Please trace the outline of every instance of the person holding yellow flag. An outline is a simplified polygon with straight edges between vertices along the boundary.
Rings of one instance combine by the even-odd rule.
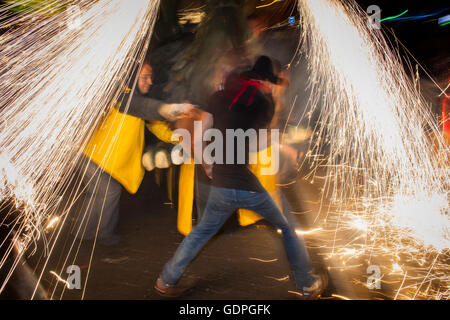
[[[98,239],[101,244],[110,245],[118,243],[120,238],[115,232],[119,214],[119,201],[123,188],[133,195],[138,189],[145,173],[142,163],[142,155],[144,147],[144,135],[145,121],[151,120],[166,121],[174,121],[187,116],[196,108],[188,103],[181,103],[167,104],[161,101],[146,96],[152,85],[152,68],[149,61],[145,61],[142,66],[137,80],[136,91],[132,97],[127,111],[123,105],[113,108],[111,112],[96,130],[83,150],[86,164],[82,169],[83,179],[86,186],[85,193],[86,197],[80,212],[78,228],[76,232],[77,237],[87,240]]]

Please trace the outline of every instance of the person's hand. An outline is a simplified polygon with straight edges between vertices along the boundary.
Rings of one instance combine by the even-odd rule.
[[[195,108],[192,104],[188,103],[175,103],[173,104],[164,104],[159,108],[158,112],[165,118],[170,121],[175,121],[184,118],[188,118],[192,112]]]
[[[194,121],[201,121],[201,125],[202,131],[205,131],[213,126],[213,117],[211,113],[207,112],[193,106],[188,112],[182,114],[175,122],[174,126],[178,129],[178,128],[187,129],[193,136],[194,132]]]
[[[213,125],[213,116],[209,113],[202,110],[194,107],[187,114],[176,121],[174,125],[175,129],[183,129],[187,130],[190,134],[191,139],[190,140],[191,145],[186,145],[186,142],[182,142],[182,146],[190,151],[186,151],[186,153],[194,157],[198,163],[203,162],[203,157],[202,152],[197,154],[194,152],[191,155],[191,150],[195,151],[194,145],[202,145],[202,151],[205,147],[206,143],[203,139],[203,135],[206,130],[210,129]],[[200,130],[195,130],[195,122],[200,124]]]

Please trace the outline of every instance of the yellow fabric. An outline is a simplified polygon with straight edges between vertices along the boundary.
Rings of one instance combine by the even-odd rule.
[[[147,129],[151,132],[160,140],[167,143],[174,143],[171,138],[172,136],[172,130],[167,122],[154,120],[146,124]]]
[[[183,164],[180,171],[179,184],[178,217],[177,226],[180,233],[184,235],[189,234],[192,229],[192,214],[194,198],[194,187],[195,165],[192,160],[190,164]],[[249,165],[249,169],[253,172],[262,185],[272,197],[280,209],[281,211],[281,204],[280,197],[276,188],[276,175],[261,175],[261,169],[264,168],[269,167],[269,165],[263,165],[259,160],[257,164]],[[245,226],[250,225],[262,219],[262,217],[250,210],[242,209],[238,209],[238,218],[240,225]],[[270,147],[269,150],[268,154],[270,154]],[[262,153],[258,153],[259,156]]]
[[[250,164],[249,167],[250,171],[256,176],[261,184],[272,197],[279,208],[282,209],[281,205],[281,201],[280,197],[276,188],[276,175],[261,175],[261,168],[269,168],[269,165],[265,165],[260,162],[256,164]],[[250,225],[262,219],[262,217],[257,214],[253,211],[245,209],[238,209],[238,216],[240,225],[245,226]]]
[[[195,169],[195,165],[192,160],[190,164],[182,164],[180,169],[179,186],[178,212],[177,225],[178,229],[181,234],[185,235],[189,234],[192,229],[192,214],[194,198],[194,183]]]
[[[121,113],[114,108],[102,124],[94,133],[83,151],[83,153],[99,166],[103,170],[109,174],[120,183],[130,193],[136,193],[142,181],[144,174],[144,169],[141,162],[142,154],[144,146],[144,121],[139,118]]]

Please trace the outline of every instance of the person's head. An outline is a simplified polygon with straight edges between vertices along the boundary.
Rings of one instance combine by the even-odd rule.
[[[241,75],[246,78],[260,81],[266,84],[267,87],[272,87],[273,85],[277,85],[281,84],[283,80],[277,76],[278,72],[275,69],[274,61],[270,58],[266,56],[259,56],[252,68]]]
[[[147,94],[149,91],[152,84],[152,69],[151,65],[147,62],[144,62],[141,69],[138,79],[137,84],[138,89],[141,94]]]

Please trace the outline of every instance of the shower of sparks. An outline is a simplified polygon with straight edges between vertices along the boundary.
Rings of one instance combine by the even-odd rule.
[[[27,247],[42,237],[46,227],[50,228],[58,222],[58,228],[53,235],[57,238],[64,220],[59,213],[55,212],[73,176],[75,164],[79,163],[81,152],[89,137],[119,97],[124,86],[128,82],[132,71],[144,57],[159,7],[159,0],[79,0],[74,7],[73,1],[42,1],[40,6],[14,15],[8,13],[15,5],[0,6],[0,14],[4,18],[0,24],[7,31],[0,36],[0,62],[0,131],[0,201],[13,203],[16,209],[15,213],[10,212],[8,217],[1,216],[1,220],[12,219],[14,231],[13,243],[21,243]],[[5,255],[0,258],[0,269],[14,246],[10,246]],[[4,282],[0,287],[0,293],[4,287]],[[21,1],[20,6],[28,1]]]
[[[330,205],[323,225],[335,230],[328,254],[328,258],[342,260],[342,265],[357,264],[364,260],[369,265],[379,265],[383,273],[394,271],[401,275],[391,296],[398,298],[425,298],[448,299],[450,286],[449,271],[450,228],[449,211],[449,151],[439,130],[439,125],[414,84],[407,76],[398,54],[389,48],[380,29],[370,29],[364,17],[368,15],[352,1],[320,0],[298,0],[305,51],[309,65],[311,94],[309,120],[316,109],[320,109],[320,117],[311,140],[311,149],[306,156],[314,161],[313,174],[318,176],[322,167],[326,169],[322,203]],[[407,272],[408,277],[403,280],[403,272]]]

